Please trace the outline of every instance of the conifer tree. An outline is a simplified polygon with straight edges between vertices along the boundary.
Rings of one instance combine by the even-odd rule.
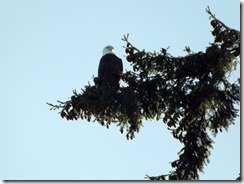
[[[121,133],[126,132],[127,139],[131,139],[135,138],[135,133],[139,133],[143,120],[148,120],[155,119],[163,122],[168,126],[168,130],[172,133],[173,138],[181,142],[183,146],[179,153],[179,158],[171,163],[173,170],[166,174],[158,176],[146,176],[151,180],[195,180],[199,179],[199,171],[202,172],[205,166],[209,161],[210,152],[213,147],[213,141],[208,134],[210,130],[214,136],[224,130],[228,130],[229,126],[233,124],[238,112],[234,105],[240,103],[240,79],[230,83],[228,76],[235,70],[240,58],[240,32],[228,27],[214,16],[211,12],[208,7],[206,10],[210,17],[210,22],[213,28],[212,33],[214,40],[203,52],[194,52],[188,47],[185,48],[187,55],[183,57],[175,57],[168,53],[168,49],[164,48],[157,52],[150,52],[138,49],[129,42],[128,35],[124,36],[126,57],[127,61],[131,63],[133,70],[123,73],[122,80],[129,85],[118,90],[112,89],[103,94],[93,85],[88,84],[79,94],[74,90],[70,100],[65,102],[58,101],[58,105],[49,104],[52,110],[61,109],[60,113],[61,117],[70,120],[77,120],[80,118],[89,121],[93,120],[102,125],[108,127],[112,124],[116,124],[119,128]]]

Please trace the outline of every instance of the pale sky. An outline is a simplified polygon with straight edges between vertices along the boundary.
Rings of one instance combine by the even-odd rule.
[[[143,1],[139,0],[130,1],[94,0],[85,1],[81,0],[0,0],[0,78],[1,82],[0,101],[2,105],[0,128],[1,132],[0,137],[0,180],[7,180],[137,180],[143,180],[146,175],[157,175],[166,174],[172,169],[170,163],[178,158],[177,154],[183,146],[168,132],[167,127],[162,121],[143,121],[144,126],[133,140],[127,140],[125,134],[120,134],[118,126],[114,125],[107,129],[96,123],[81,120],[69,122],[59,116],[57,111],[50,111],[45,102],[56,103],[56,100],[67,101],[74,90],[80,91],[89,81],[93,85],[92,76],[97,74],[97,69],[104,45],[110,44],[114,46],[116,55],[123,59],[125,70],[132,70],[125,58],[124,43],[121,39],[125,34],[130,33],[130,40],[137,48],[152,52],[170,46],[169,52],[175,56],[183,56],[185,46],[190,46],[194,52],[204,51],[208,44],[213,41],[209,17],[205,10],[208,4],[213,14],[227,25],[240,31],[240,2],[235,0],[206,0],[202,1],[190,0],[185,1],[179,0],[164,1],[160,0]],[[224,132],[212,139],[215,141],[214,148],[211,152],[210,163],[205,168],[205,173],[200,173],[200,180],[229,180],[236,179],[240,172],[240,118],[238,117],[228,132]],[[236,78],[240,76],[240,67],[231,77]]]

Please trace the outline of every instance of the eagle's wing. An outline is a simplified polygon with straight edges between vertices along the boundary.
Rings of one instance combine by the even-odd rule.
[[[119,57],[119,71],[122,75],[123,71],[123,64],[121,59]]]
[[[100,60],[99,66],[98,69],[98,78],[101,78],[102,74],[103,75],[105,67],[105,61],[103,56]]]

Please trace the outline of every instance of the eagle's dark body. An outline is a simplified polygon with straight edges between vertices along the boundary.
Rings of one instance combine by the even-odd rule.
[[[109,54],[105,54],[100,60],[98,71],[99,84],[98,85],[99,88],[113,87],[118,88],[119,86],[119,82],[121,78],[121,75],[123,71],[123,67],[122,60],[114,54],[110,53]]]

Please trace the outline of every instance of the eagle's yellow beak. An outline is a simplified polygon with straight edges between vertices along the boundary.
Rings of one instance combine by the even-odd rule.
[[[113,51],[114,49],[114,47],[112,46],[108,46],[107,49]]]

